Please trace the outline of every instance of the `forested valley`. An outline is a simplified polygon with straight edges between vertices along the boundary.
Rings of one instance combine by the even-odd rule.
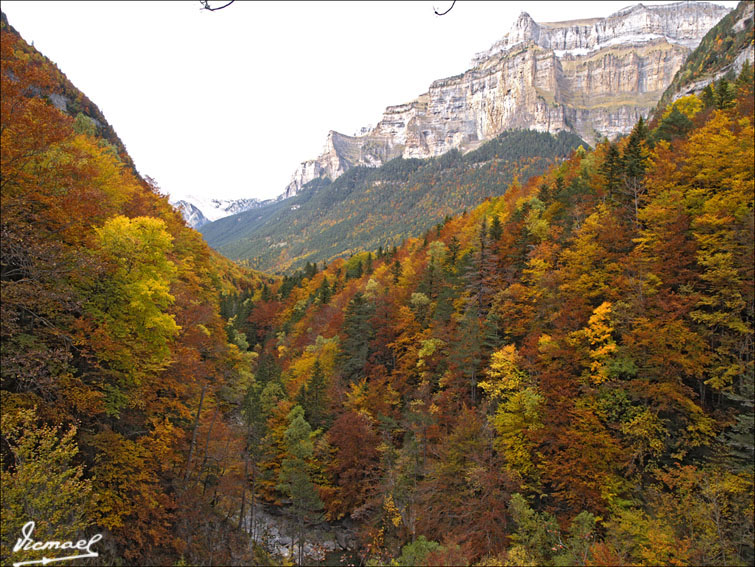
[[[350,524],[355,532],[352,560],[368,565],[748,565],[754,564],[753,439],[755,268],[753,77],[749,63],[735,80],[722,79],[701,94],[680,98],[622,139],[579,150],[538,177],[507,182],[505,192],[402,242],[273,277],[234,264],[211,250],[198,233],[188,228],[155,184],[139,178],[124,151],[87,112],[63,113],[50,99],[67,84],[62,73],[3,22],[1,52],[2,326],[1,563],[41,560],[40,551],[13,549],[25,523],[35,520],[34,540],[78,540],[101,534],[91,565],[316,565],[310,542],[313,527]],[[263,540],[262,512],[274,510],[285,519],[289,549],[280,555]]]
[[[308,183],[299,194],[204,226],[200,229],[208,243],[219,252],[245,266],[269,272],[291,272],[305,266],[368,250],[392,247],[408,237],[417,235],[445,218],[476,206],[487,197],[501,195],[513,180],[541,174],[551,166],[564,160],[572,150],[586,144],[576,134],[561,132],[557,135],[529,130],[509,130],[464,155],[455,149],[435,158],[421,159],[396,158],[377,168],[353,167],[332,182],[327,178],[318,178]]]

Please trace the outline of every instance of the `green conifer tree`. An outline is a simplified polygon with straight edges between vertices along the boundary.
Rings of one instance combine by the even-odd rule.
[[[314,452],[314,445],[312,439],[312,430],[310,424],[305,420],[304,411],[300,405],[296,405],[287,416],[288,426],[284,435],[286,451],[288,455],[282,462],[279,477],[278,489],[291,499],[293,518],[293,536],[292,541],[297,544],[299,565],[303,565],[304,531],[305,524],[316,519],[323,507],[322,502],[312,481],[311,470],[311,462]]]

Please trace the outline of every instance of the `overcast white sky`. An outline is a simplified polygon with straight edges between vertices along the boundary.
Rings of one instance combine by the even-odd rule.
[[[460,0],[446,16],[435,16],[433,8],[443,11],[452,5],[450,1],[408,2],[241,2],[216,12],[202,11],[198,1],[164,2],[52,2],[4,0],[1,5],[10,22],[26,40],[55,62],[74,84],[96,103],[121,137],[140,172],[156,179],[160,187],[174,198],[190,195],[207,198],[275,197],[283,191],[298,163],[320,155],[329,129],[351,135],[363,126],[377,124],[386,106],[408,102],[427,90],[433,80],[464,72],[475,53],[486,49],[506,33],[522,10],[539,22],[606,16],[635,2],[629,0],[596,2],[477,2]],[[736,1],[717,2],[734,8]]]

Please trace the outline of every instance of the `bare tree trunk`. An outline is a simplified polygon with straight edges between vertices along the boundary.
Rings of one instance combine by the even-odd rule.
[[[200,399],[193,428],[192,440],[191,443],[184,476],[184,481],[188,480],[190,473],[190,468],[196,441],[198,426],[207,384],[206,382],[202,387]]]
[[[300,516],[298,519],[298,561],[298,565],[303,565],[303,519],[300,514]]]
[[[250,525],[252,541],[256,541],[257,536],[256,529],[256,485],[257,479],[256,470],[256,466],[252,466],[252,475],[251,500],[250,504],[251,510],[251,527]]]
[[[248,451],[245,451],[244,460],[245,465],[242,484],[241,508],[240,511],[238,529],[241,530],[244,525],[244,518],[246,499],[246,488],[248,472],[249,464],[249,456]]]
[[[201,472],[207,464],[209,443],[211,438],[212,431],[218,414],[218,409],[216,405],[213,415],[210,426],[207,433],[202,464],[200,467],[198,477],[197,475],[196,483],[199,483]]]
[[[476,397],[477,381],[476,368],[477,367],[473,368],[472,377],[471,391],[471,395],[472,405],[476,404]]]
[[[228,452],[228,447],[230,443],[230,436],[227,441],[222,455],[218,462],[223,463],[223,467],[220,471],[220,473],[218,476],[217,482],[214,487],[213,497],[210,505],[214,508],[217,503],[217,498],[218,488],[221,479],[225,476],[226,468],[226,459]]]

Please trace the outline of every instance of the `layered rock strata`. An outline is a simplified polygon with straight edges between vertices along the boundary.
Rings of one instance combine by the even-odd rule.
[[[281,198],[295,195],[304,184],[318,177],[335,178],[355,165],[377,166],[394,157],[433,157],[454,149],[468,151],[508,129],[525,128],[554,133],[564,130],[575,132],[592,145],[601,136],[613,137],[629,132],[640,116],[647,116],[658,101],[691,50],[697,46],[707,31],[729,12],[728,8],[703,2],[681,3],[659,6],[634,5],[605,18],[538,24],[526,13],[521,14],[508,34],[486,51],[475,55],[472,68],[460,75],[432,82],[428,91],[407,104],[388,106],[379,124],[361,136],[347,136],[331,131],[322,154],[318,158],[301,163]]]

